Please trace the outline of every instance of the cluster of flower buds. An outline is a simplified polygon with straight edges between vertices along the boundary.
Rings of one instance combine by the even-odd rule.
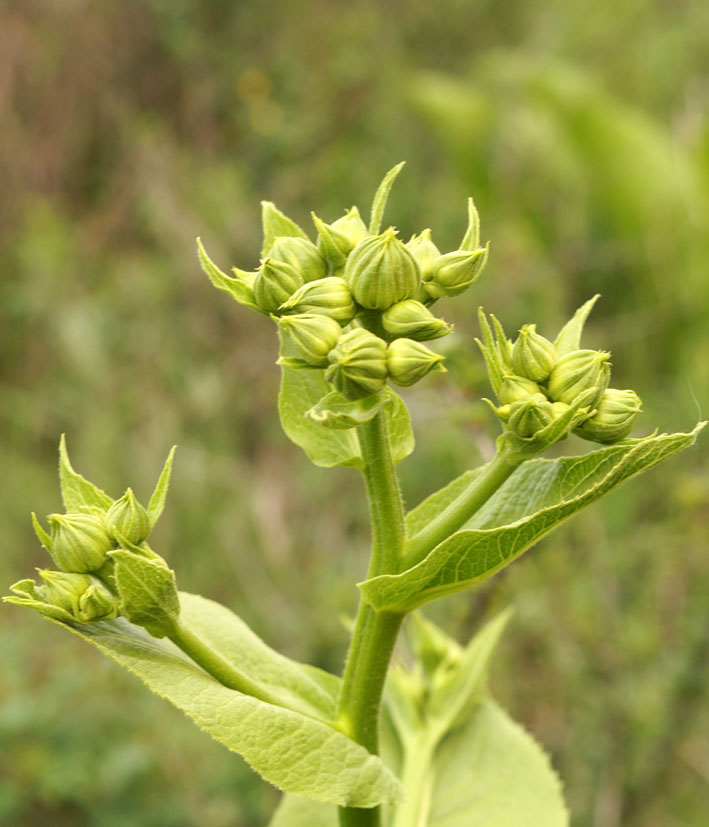
[[[88,492],[87,496],[76,495],[70,499],[71,508],[65,513],[48,515],[49,533],[43,528],[36,516],[32,514],[34,530],[40,542],[49,554],[58,570],[38,570],[42,582],[39,586],[31,579],[23,580],[11,587],[15,596],[4,598],[8,601],[29,606],[54,619],[66,622],[86,623],[109,619],[122,614],[130,619],[135,598],[130,587],[131,581],[143,579],[151,566],[167,570],[166,562],[150,548],[146,541],[162,508],[173,455],[169,457],[148,510],[139,502],[129,487],[120,499],[114,500],[75,473],[72,469],[63,439],[60,448],[60,470],[65,477],[82,481],[76,490]],[[145,605],[144,596],[138,595],[138,601]]]
[[[629,435],[642,403],[634,391],[610,388],[610,354],[604,351],[581,349],[579,345],[583,324],[597,298],[593,298],[582,307],[561,331],[553,343],[537,332],[535,324],[525,325],[514,342],[508,340],[498,320],[491,316],[494,334],[486,317],[480,312],[483,340],[478,342],[485,358],[492,386],[499,404],[489,403],[509,433],[519,439],[544,447],[563,438],[571,431],[585,439],[604,444],[614,443]]]
[[[381,219],[390,188],[403,163],[389,172],[376,193],[368,227],[355,206],[330,224],[311,214],[317,235],[314,241],[270,202],[262,202],[264,241],[260,266],[255,273],[234,269],[234,278],[217,269],[198,241],[199,257],[204,270],[216,286],[230,293],[238,302],[272,317],[278,323],[282,342],[280,364],[296,368],[325,369],[325,378],[349,400],[358,400],[384,390],[387,380],[404,387],[416,383],[434,369],[443,370],[442,357],[421,343],[447,335],[453,328],[429,308],[440,298],[459,295],[478,279],[486,263],[489,247],[480,245],[479,218],[471,198],[468,203],[468,226],[459,249],[443,254],[434,243],[428,229],[403,244],[393,227],[381,231]]]

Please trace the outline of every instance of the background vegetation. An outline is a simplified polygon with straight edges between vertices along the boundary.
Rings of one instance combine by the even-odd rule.
[[[430,225],[441,248],[453,248],[464,228],[464,196],[474,194],[494,253],[481,284],[445,312],[458,330],[445,341],[452,372],[409,394],[420,450],[400,467],[409,504],[490,453],[495,428],[480,399],[487,389],[473,341],[478,303],[501,316],[509,330],[532,320],[548,335],[588,296],[604,294],[588,328],[588,345],[612,348],[616,382],[636,388],[645,401],[644,431],[688,429],[709,406],[709,74],[709,6],[700,0],[522,0],[292,2],[11,0],[0,6],[1,240],[5,263],[0,287],[1,581],[7,585],[47,562],[30,529],[28,512],[50,513],[60,506],[54,469],[58,436],[66,431],[75,466],[116,495],[129,483],[146,496],[170,444],[180,444],[171,496],[155,541],[177,569],[182,587],[226,602],[278,648],[338,671],[346,637],[336,617],[355,608],[354,581],[363,575],[367,527],[362,491],[354,472],[316,470],[280,432],[274,402],[278,382],[272,326],[214,291],[197,268],[193,239],[200,233],[217,262],[252,268],[260,247],[258,200],[269,198],[306,226],[310,208],[331,221],[354,201],[365,208],[382,173],[402,158],[409,163],[392,196],[389,215],[405,236]],[[695,827],[706,818],[709,753],[706,525],[709,494],[705,444],[590,509],[483,589],[444,602],[434,612],[463,637],[493,608],[512,603],[517,611],[493,672],[497,694],[546,746],[565,781],[575,827]],[[67,827],[262,827],[277,797],[235,758],[89,648],[17,609],[0,607],[0,824]]]

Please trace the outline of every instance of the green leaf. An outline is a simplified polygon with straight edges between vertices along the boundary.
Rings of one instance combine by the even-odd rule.
[[[61,435],[59,450],[60,455],[59,470],[62,498],[67,512],[75,512],[94,507],[104,510],[108,509],[114,501],[111,497],[74,471],[67,452],[65,436]]]
[[[375,194],[373,201],[370,220],[369,231],[372,235],[376,235],[380,232],[383,215],[386,205],[393,183],[405,164],[405,162],[401,162],[386,173]]]
[[[569,822],[561,791],[561,785],[547,757],[530,735],[511,719],[495,702],[489,700],[477,706],[464,727],[448,736],[437,750],[433,764],[434,781],[426,827],[522,827],[567,827]]]
[[[243,756],[253,769],[278,788],[317,800],[343,806],[369,807],[400,799],[401,784],[379,759],[326,723],[296,712],[264,702],[227,688],[201,669],[168,640],[157,640],[123,618],[86,625],[62,624],[138,677],[155,693],[186,713],[197,725],[231,750]],[[181,593],[182,622],[203,634],[210,620],[199,621],[204,608],[203,599]],[[264,657],[258,645],[250,652],[247,643],[246,652],[237,654],[240,665],[251,656]],[[227,628],[222,628],[218,635],[227,635]],[[241,638],[249,642],[250,635]]]
[[[180,613],[180,605],[173,571],[160,562],[146,558],[126,549],[118,549],[107,554],[115,563],[114,574],[120,600],[120,612],[133,623],[145,627],[154,637],[164,637],[172,632],[175,621]]]
[[[262,201],[262,221],[264,240],[261,254],[264,259],[266,257],[277,237],[292,237],[308,239],[307,234],[294,222],[274,206],[273,202],[266,201]]]
[[[282,799],[268,827],[338,827],[338,810],[331,805],[295,796],[287,793]]]
[[[469,197],[467,202],[468,220],[466,231],[459,247],[460,250],[473,251],[478,249],[480,245],[480,218],[472,197]]]
[[[151,527],[153,527],[162,513],[164,507],[169,484],[174,456],[177,446],[173,446],[169,453],[155,488],[149,502],[147,510]]]
[[[278,402],[281,423],[286,435],[304,450],[314,464],[323,467],[341,466],[362,468],[361,454],[356,432],[352,430],[334,430],[325,428],[315,422],[306,415],[331,389],[320,370],[301,371],[282,365],[282,378]]]
[[[408,611],[432,599],[464,589],[491,576],[505,566],[561,523],[625,481],[648,469],[693,443],[706,423],[701,423],[692,432],[630,440],[578,457],[569,457],[552,460],[536,459],[523,464],[474,516],[463,530],[457,532],[436,547],[418,564],[398,575],[382,575],[359,584],[364,598],[378,610]],[[411,522],[420,523],[424,514],[433,513],[432,501],[440,507],[459,486],[460,479],[417,508]]]
[[[208,256],[200,238],[197,238],[198,256],[203,272],[207,275],[214,286],[226,292],[239,303],[252,309],[262,312],[254,301],[252,285],[243,277],[233,278],[224,273]],[[244,272],[244,276],[251,275]],[[238,274],[243,271],[234,271]]]
[[[378,414],[383,401],[381,394],[376,394],[357,400],[349,400],[336,390],[327,394],[313,407],[305,413],[313,422],[326,428],[337,429],[351,429],[370,420]]]
[[[333,388],[325,380],[322,370],[299,371],[282,364],[282,377],[278,403],[282,426],[287,436],[304,450],[314,464],[323,467],[340,466],[362,468],[363,464],[357,433],[354,429],[332,429],[315,422],[307,415]],[[388,427],[393,461],[397,463],[410,454],[415,445],[408,410],[399,396],[388,388],[383,391],[384,407],[388,417]]]
[[[571,352],[579,349],[581,337],[585,323],[592,309],[600,296],[600,294],[596,294],[576,311],[574,315],[564,326],[559,333],[554,343],[556,351],[557,358]]]

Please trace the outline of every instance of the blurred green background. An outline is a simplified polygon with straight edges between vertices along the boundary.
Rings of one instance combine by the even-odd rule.
[[[354,471],[315,469],[281,434],[274,405],[278,379],[273,326],[212,289],[197,267],[193,238],[199,234],[221,266],[255,267],[260,246],[259,199],[271,199],[306,227],[310,208],[331,221],[354,202],[365,210],[382,173],[403,158],[409,162],[391,197],[388,215],[405,237],[429,225],[441,249],[454,249],[465,227],[465,196],[474,194],[493,253],[482,281],[461,299],[440,306],[457,331],[445,343],[451,372],[408,393],[419,449],[400,469],[410,505],[489,454],[496,430],[480,398],[488,392],[474,341],[478,303],[501,317],[510,332],[532,320],[548,336],[595,291],[604,295],[589,323],[586,343],[613,350],[614,385],[635,388],[644,399],[643,431],[688,429],[709,407],[709,6],[702,0],[497,0],[301,2],[11,0],[0,5],[0,109],[2,113],[0,227],[4,264],[0,290],[0,582],[8,585],[46,563],[27,516],[60,508],[55,472],[58,435],[66,431],[74,466],[117,497],[128,484],[147,497],[169,446],[180,444],[173,486],[154,544],[176,566],[182,587],[224,601],[278,649],[338,671],[347,641],[338,616],[352,612],[365,563],[368,523],[361,485]],[[517,613],[497,658],[492,684],[505,706],[542,741],[564,779],[574,827],[695,827],[706,822],[709,785],[707,466],[705,441],[584,513],[482,589],[443,602],[431,613],[463,637],[497,606],[513,604]],[[26,612],[3,605],[0,612],[0,824],[33,827],[262,827],[278,796],[240,762],[99,654]],[[563,450],[587,450],[575,437]]]

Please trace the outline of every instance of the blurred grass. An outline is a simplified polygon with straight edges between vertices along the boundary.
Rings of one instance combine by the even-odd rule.
[[[199,233],[217,262],[253,267],[260,247],[258,200],[268,197],[307,227],[311,207],[330,220],[353,202],[365,208],[382,173],[403,157],[409,164],[392,195],[389,215],[405,236],[430,224],[442,249],[454,248],[464,227],[464,196],[474,194],[494,250],[484,279],[469,295],[440,309],[457,327],[448,347],[451,373],[409,393],[420,449],[401,469],[408,502],[413,503],[490,452],[494,427],[480,402],[486,384],[473,342],[475,307],[483,302],[512,329],[532,319],[549,334],[591,293],[604,294],[588,329],[588,344],[613,349],[615,382],[636,388],[645,401],[644,428],[687,429],[709,405],[709,123],[706,118],[709,9],[703,2],[463,2],[240,3],[133,0],[116,7],[79,0],[11,0],[0,8],[0,110],[2,114],[0,236],[6,267],[0,284],[1,580],[8,584],[46,563],[31,532],[27,512],[48,513],[60,507],[54,472],[58,434],[66,431],[76,467],[116,495],[129,483],[146,496],[170,444],[180,444],[173,489],[155,541],[178,570],[182,587],[224,601],[287,653],[339,670],[346,638],[336,617],[353,610],[366,547],[366,509],[355,473],[313,469],[280,432],[275,411],[275,341],[269,324],[229,303],[198,273],[192,240]],[[709,488],[705,451],[695,449],[585,513],[483,589],[437,606],[434,613],[462,635],[497,605],[514,603],[518,615],[501,650],[493,685],[508,707],[545,743],[565,781],[575,827],[671,827],[704,823],[709,781],[706,603],[709,586],[706,535]],[[10,825],[254,827],[265,823],[276,796],[242,764],[113,666],[17,609],[0,606],[0,823]]]

